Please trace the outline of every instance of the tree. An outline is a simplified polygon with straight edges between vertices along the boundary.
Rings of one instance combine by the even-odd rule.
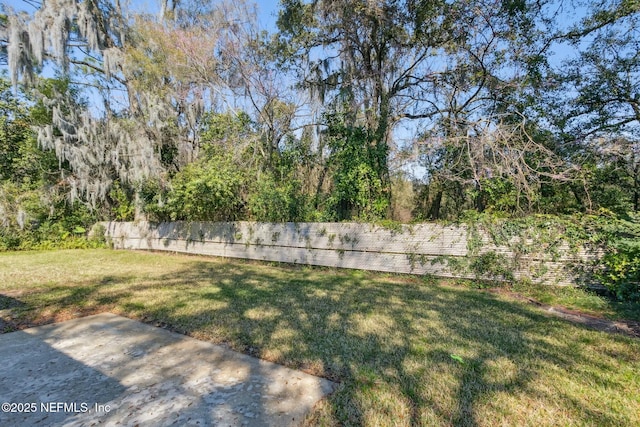
[[[85,206],[68,200],[64,177],[70,172],[64,162],[60,163],[53,152],[41,150],[38,146],[35,133],[31,127],[35,124],[43,124],[51,121],[52,117],[40,103],[31,101],[27,93],[12,90],[10,82],[2,77],[0,86],[0,250],[35,247],[40,244],[45,245],[55,242],[70,244],[66,239],[74,236],[74,230],[83,230],[97,218],[89,213]],[[53,86],[65,87],[66,81],[49,79],[40,82],[42,92]]]
[[[150,16],[131,16],[119,1],[97,0],[58,0],[43,3],[33,15],[8,13],[8,63],[14,85],[19,81],[34,86],[38,69],[44,66],[51,67],[93,102],[80,104],[63,92],[40,94],[43,104],[52,111],[53,123],[41,127],[37,137],[42,147],[54,149],[61,161],[68,161],[73,173],[68,179],[74,196],[83,197],[93,204],[106,197],[115,179],[133,188],[139,188],[148,180],[164,180],[197,157],[199,148],[199,125],[203,112],[229,102],[231,65],[224,55],[238,40],[233,36],[243,24],[251,25],[251,17],[242,15],[246,10],[224,2],[204,9],[205,2],[174,2],[164,9],[160,23]]]
[[[591,163],[605,175],[618,174],[629,190],[629,199],[635,211],[640,210],[640,3],[636,0],[623,0],[601,3],[593,6],[585,18],[563,35],[563,39],[580,52],[576,57],[565,62],[557,76],[564,84],[561,89],[565,95],[565,102],[561,104],[559,127],[574,149],[574,155],[579,157],[583,163]],[[602,192],[596,178],[593,182],[595,192]],[[614,198],[610,201],[616,205],[621,201]],[[614,206],[603,200],[605,207]],[[605,172],[615,165],[614,169]]]
[[[556,167],[560,159],[556,157],[547,162],[525,162],[523,156],[508,154],[503,148],[514,142],[512,136],[529,123],[526,96],[534,79],[535,69],[544,63],[544,36],[552,24],[544,17],[547,2],[520,2],[485,0],[471,0],[459,2],[421,1],[315,1],[308,3],[293,0],[284,2],[279,21],[281,47],[287,63],[298,71],[298,80],[326,105],[324,117],[342,116],[345,126],[362,130],[361,157],[373,172],[368,187],[380,189],[380,194],[372,193],[372,202],[382,195],[388,198],[390,164],[398,148],[393,136],[400,123],[409,121],[418,142],[436,162],[439,170],[432,170],[428,179],[462,186],[475,185],[481,193],[483,184],[478,171],[493,169],[493,176],[520,171],[528,176],[517,178],[519,189],[538,172],[551,177],[566,177]],[[554,153],[538,141],[521,132],[520,148],[536,151],[531,157],[543,157]],[[480,142],[495,140],[496,135],[509,136],[509,140],[479,149]],[[491,151],[492,155],[475,156],[475,161],[469,162],[469,154]],[[554,171],[544,171],[553,165]],[[504,131],[495,132],[496,126]],[[432,215],[438,216],[437,207]]]
[[[382,182],[380,186],[370,183],[370,188],[379,187],[371,194],[375,198],[384,194],[388,199],[389,173],[388,160],[392,130],[415,92],[420,90],[420,85],[431,80],[432,62],[434,51],[451,38],[447,31],[452,29],[451,19],[440,20],[450,7],[444,2],[431,2],[427,13],[427,7],[408,2],[378,1],[315,1],[308,4],[298,0],[286,0],[277,22],[280,30],[279,42],[285,62],[297,70],[299,83],[321,102],[330,106],[326,109],[330,116],[340,115],[346,126],[362,129],[361,148],[367,167],[371,169],[373,180]]]
[[[36,136],[32,128],[33,124],[50,122],[51,118],[44,110],[41,104],[30,102],[26,94],[20,91],[16,93],[12,91],[10,82],[5,78],[0,78],[0,181],[8,181],[25,186],[25,188],[34,189],[40,186],[45,187],[56,186],[61,177],[67,172],[63,165],[59,164],[54,153],[40,150],[37,144]],[[50,79],[41,82],[42,90],[46,90],[46,86],[59,85],[64,87],[65,81]]]

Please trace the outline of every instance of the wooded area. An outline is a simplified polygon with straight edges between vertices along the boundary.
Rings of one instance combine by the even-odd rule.
[[[393,221],[456,220],[482,215],[525,217],[535,214],[581,217],[594,214],[601,218],[613,260],[606,270],[640,296],[640,245],[638,240],[640,196],[640,4],[637,0],[577,1],[569,0],[415,0],[323,1],[281,0],[276,28],[261,28],[257,7],[245,1],[162,0],[153,14],[115,0],[26,1],[22,12],[5,5],[0,15],[0,60],[7,71],[1,82],[0,171],[0,246],[6,249],[68,244],[97,220],[214,221]]]

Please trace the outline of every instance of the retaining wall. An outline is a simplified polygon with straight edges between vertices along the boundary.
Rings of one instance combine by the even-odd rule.
[[[494,245],[489,237],[481,235],[481,249],[471,254],[468,245],[469,231],[466,226],[445,226],[434,224],[405,225],[392,229],[370,224],[352,223],[267,223],[245,222],[216,223],[206,222],[176,222],[155,224],[146,222],[103,222],[106,236],[116,249],[158,250],[226,257],[400,273],[427,274],[442,277],[501,279],[493,272],[482,272],[459,267],[485,253],[495,255],[484,260],[500,260],[515,278],[530,280],[537,283],[564,285],[573,284],[575,279],[571,270],[586,254],[570,252],[567,246],[552,256],[542,248],[534,253],[525,256],[515,254],[507,247]]]

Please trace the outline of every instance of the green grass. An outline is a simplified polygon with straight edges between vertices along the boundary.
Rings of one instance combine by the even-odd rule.
[[[606,298],[592,290],[569,287],[541,286],[526,284],[515,284],[510,288],[517,293],[534,299],[544,304],[562,306],[589,314],[595,315],[614,320],[623,319],[636,321],[640,321],[640,304],[632,302],[619,301],[612,298]]]
[[[416,277],[331,269],[288,266],[176,255],[100,250],[0,253],[0,315],[11,328],[54,321],[101,311],[107,311],[168,326],[175,330],[292,367],[341,382],[338,391],[317,406],[306,421],[309,425],[466,425],[470,426],[515,425],[640,425],[640,340],[591,330],[544,314],[531,304],[502,295],[459,286],[447,286]],[[613,316],[611,308],[600,307]]]
[[[562,307],[583,313],[611,320],[624,320],[640,322],[640,304],[636,302],[622,301],[617,300],[611,296],[607,296],[604,290],[598,291],[591,289],[577,287],[544,285],[518,282],[510,284],[502,283],[498,284],[485,281],[480,282],[466,279],[448,280],[452,284],[472,289],[482,289],[509,294],[510,293],[545,305]]]

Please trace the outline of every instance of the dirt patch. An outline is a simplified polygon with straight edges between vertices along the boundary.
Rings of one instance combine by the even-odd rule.
[[[553,315],[575,323],[583,325],[601,331],[613,333],[618,333],[633,337],[640,338],[640,322],[620,320],[616,321],[601,318],[561,307],[556,307],[548,306],[543,304],[537,303],[544,311]]]
[[[489,292],[508,296],[515,299],[537,306],[545,312],[556,317],[600,331],[611,333],[617,333],[636,338],[640,338],[640,322],[624,320],[610,320],[578,311],[568,309],[563,307],[547,305],[528,297],[502,289],[490,289]]]

